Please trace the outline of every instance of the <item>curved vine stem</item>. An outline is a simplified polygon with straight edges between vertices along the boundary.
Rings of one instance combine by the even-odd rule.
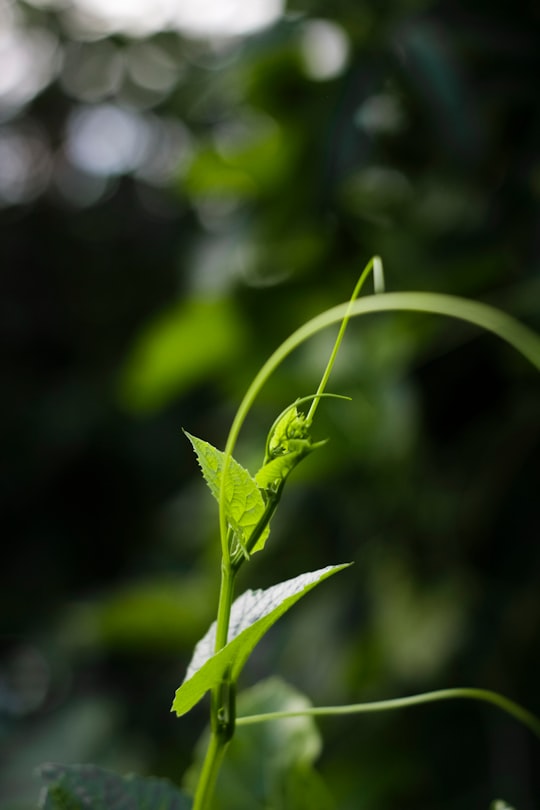
[[[466,321],[495,334],[512,346],[540,370],[540,337],[510,316],[486,304],[444,294],[419,292],[399,292],[372,295],[334,307],[322,313],[303,325],[278,347],[261,368],[250,385],[237,411],[229,432],[225,450],[224,467],[233,453],[240,430],[256,398],[266,382],[284,360],[299,346],[320,331],[344,319],[372,313],[394,311],[409,311],[441,315]],[[224,505],[220,515],[221,531],[226,532]]]
[[[284,719],[302,716],[329,716],[386,711],[400,709],[438,701],[454,699],[470,699],[490,703],[510,715],[528,728],[534,735],[540,739],[540,719],[520,705],[509,699],[493,691],[473,688],[450,688],[430,692],[408,697],[341,706],[319,707],[313,707],[295,711],[287,711],[237,717],[237,725],[242,726],[280,719]]]

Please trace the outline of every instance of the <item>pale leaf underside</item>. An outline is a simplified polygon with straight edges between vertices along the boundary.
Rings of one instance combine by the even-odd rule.
[[[218,653],[214,653],[216,626],[215,621],[207,633],[196,646],[183,683],[177,691],[172,708],[179,716],[190,710],[202,697],[207,691],[219,683],[228,669],[232,682],[236,681],[248,657],[258,642],[276,621],[303,596],[322,581],[348,565],[348,564],[324,567],[314,572],[308,572],[264,590],[249,590],[235,600],[232,606],[228,642]]]

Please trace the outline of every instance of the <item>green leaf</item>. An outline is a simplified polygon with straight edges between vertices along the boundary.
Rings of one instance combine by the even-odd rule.
[[[165,780],[161,779],[119,775],[91,764],[75,765],[46,764],[40,767],[40,776],[47,785],[45,793],[40,804],[41,810],[190,810],[193,802],[183,792]]]
[[[239,727],[227,751],[226,767],[220,772],[212,805],[213,810],[263,810],[267,808],[286,808],[290,810],[331,810],[335,807],[321,776],[313,766],[322,749],[321,735],[312,717],[303,716],[285,720],[276,720],[269,724]],[[278,711],[301,711],[311,707],[311,703],[307,697],[280,679],[273,677],[238,695],[237,707],[240,714],[247,715]],[[185,784],[188,790],[195,787],[205,751],[206,733],[197,746],[195,763],[186,775]]]
[[[312,572],[305,573],[264,590],[249,590],[236,599],[232,606],[229,629],[229,641],[219,652],[214,654],[216,631],[215,621],[207,633],[196,646],[183,683],[176,692],[171,710],[180,716],[189,711],[205,694],[222,680],[226,670],[230,670],[231,681],[235,683],[250,654],[260,640],[278,619],[301,598],[313,588],[328,577],[347,567],[349,563],[328,567]]]
[[[228,467],[225,485],[226,519],[238,537],[242,545],[246,545],[249,538],[265,511],[265,504],[258,486],[248,471],[231,457]],[[221,476],[224,460],[224,453],[220,451],[207,442],[184,432],[194,449],[204,477],[212,494],[218,503],[220,498]],[[252,553],[262,550],[270,532],[268,525],[262,532],[253,549]]]

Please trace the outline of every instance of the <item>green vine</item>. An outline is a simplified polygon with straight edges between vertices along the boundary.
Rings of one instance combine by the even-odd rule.
[[[234,417],[223,453],[202,440],[186,434],[194,447],[204,476],[219,505],[219,524],[221,548],[221,581],[216,621],[197,646],[185,680],[176,693],[173,709],[179,716],[189,710],[207,691],[211,692],[211,734],[194,796],[193,810],[208,810],[211,806],[217,776],[236,727],[304,715],[325,716],[392,710],[449,699],[471,699],[490,703],[514,717],[540,738],[540,720],[510,699],[488,690],[465,688],[446,689],[409,697],[375,702],[236,717],[235,699],[238,676],[252,649],[272,624],[302,596],[325,579],[346,566],[340,565],[305,574],[262,592],[247,592],[235,600],[235,585],[238,572],[251,557],[263,549],[270,531],[270,525],[289,475],[302,460],[325,443],[312,441],[311,427],[322,398],[339,396],[325,391],[350,318],[381,312],[411,311],[457,318],[494,333],[511,345],[540,370],[540,338],[509,316],[485,304],[436,293],[386,293],[382,263],[379,257],[374,257],[363,271],[348,302],[328,310],[303,325],[278,347],[252,381]],[[321,331],[340,323],[334,345],[316,392],[298,399],[283,410],[273,423],[266,439],[262,466],[254,477],[232,457],[240,431],[258,395],[269,378],[295,349]],[[375,294],[359,298],[366,281],[373,274]],[[307,413],[302,409],[309,404]]]

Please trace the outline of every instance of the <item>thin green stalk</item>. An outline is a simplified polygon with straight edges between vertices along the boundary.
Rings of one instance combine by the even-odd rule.
[[[379,256],[375,256],[372,260],[373,270],[373,278],[374,290],[375,294],[380,294],[385,292],[385,283],[383,266],[381,258]]]
[[[319,707],[313,707],[295,711],[287,711],[237,717],[236,724],[239,726],[260,723],[278,719],[284,719],[302,716],[328,716],[385,711],[392,710],[449,699],[472,699],[490,703],[513,717],[524,725],[540,739],[540,719],[517,703],[493,691],[473,688],[450,688],[402,698],[341,706]]]
[[[340,328],[325,370],[318,387],[315,397],[314,397],[306,418],[306,426],[311,425],[317,409],[321,396],[325,389],[333,367],[349,321],[351,316],[351,309],[352,305],[359,295],[362,289],[364,284],[371,272],[376,270],[375,281],[375,289],[376,293],[384,290],[384,280],[382,272],[382,263],[379,257],[373,257],[367,265],[360,276],[352,294],[347,311],[341,322]]]

